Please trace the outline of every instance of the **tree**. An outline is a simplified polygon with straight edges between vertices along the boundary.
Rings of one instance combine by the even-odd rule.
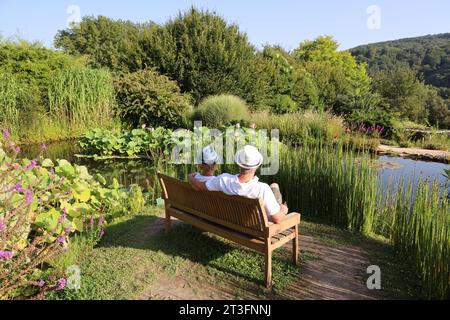
[[[143,61],[144,53],[140,46],[140,40],[145,30],[151,29],[155,26],[153,23],[143,24],[136,24],[129,21],[113,20],[103,16],[93,17],[88,16],[84,17],[78,28],[61,30],[57,34],[55,38],[55,46],[73,55],[88,55],[90,58],[90,64],[94,67],[107,67],[115,71],[133,72],[143,68]]]
[[[261,54],[261,63],[264,67],[261,75],[266,83],[266,102],[272,109],[278,113],[293,112],[303,109],[314,109],[318,107],[318,98],[319,96],[317,88],[311,75],[300,63],[287,52],[280,47],[266,46]]]
[[[416,71],[409,68],[402,67],[398,67],[392,70],[381,72],[374,77],[374,88],[382,97],[382,105],[386,111],[398,114],[401,117],[422,123],[426,123],[428,119],[428,111],[426,107],[426,101],[429,89],[427,87],[422,81],[418,80]]]
[[[358,64],[348,51],[337,51],[339,45],[332,37],[326,36],[321,36],[314,40],[301,43],[299,47],[293,51],[293,56],[297,58],[302,63],[305,68],[313,77],[320,94],[320,104],[330,107],[334,109],[338,96],[343,95],[353,96],[359,94],[366,93],[371,90],[371,80],[366,71],[365,64]]]
[[[238,95],[250,103],[254,103],[255,77],[252,67],[255,56],[255,49],[249,42],[246,35],[240,31],[236,25],[227,23],[224,19],[208,11],[202,11],[192,8],[185,13],[181,13],[174,19],[157,28],[154,32],[146,32],[141,46],[146,55],[146,64],[155,66],[162,73],[177,81],[183,91],[191,93],[197,103],[205,96],[226,93]]]

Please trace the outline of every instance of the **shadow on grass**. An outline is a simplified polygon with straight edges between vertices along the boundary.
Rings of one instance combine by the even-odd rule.
[[[182,258],[207,267],[210,274],[226,276],[228,280],[230,275],[237,280],[246,280],[259,285],[263,285],[264,273],[264,256],[254,251],[237,246],[223,239],[209,234],[187,224],[179,224],[173,227],[170,233],[166,235],[163,230],[164,219],[154,216],[137,216],[107,227],[105,237],[99,247],[113,247],[120,246],[148,250],[178,259]],[[281,289],[290,281],[299,276],[301,269],[290,262],[291,255],[290,251],[279,249],[274,252],[273,263],[273,277],[275,289]]]

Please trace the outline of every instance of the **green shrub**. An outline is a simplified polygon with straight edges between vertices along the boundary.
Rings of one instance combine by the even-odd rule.
[[[82,59],[77,59],[62,52],[48,49],[39,44],[33,44],[23,41],[18,42],[0,42],[0,70],[14,74],[23,83],[29,86],[33,91],[33,98],[40,101],[45,105],[46,99],[47,88],[53,78],[54,72],[62,70],[75,65],[80,67],[86,62]]]
[[[297,111],[298,111],[298,105],[290,96],[286,95],[281,95],[279,94],[274,97],[272,104],[272,108],[274,112],[280,114],[291,113]]]
[[[231,95],[218,95],[216,96],[211,96],[204,99],[197,108],[193,116],[194,120],[201,120],[203,125],[212,128],[216,128],[236,122],[247,121],[249,118],[248,108],[245,102],[239,97]]]
[[[182,94],[176,82],[169,79],[168,77],[161,75],[156,71],[152,69],[147,69],[129,74],[123,74],[117,78],[115,82],[116,92],[116,98],[118,105],[118,113],[122,119],[132,126],[135,127],[145,124],[148,126],[163,126],[173,128],[183,125],[185,121],[186,113],[191,109],[189,96]]]

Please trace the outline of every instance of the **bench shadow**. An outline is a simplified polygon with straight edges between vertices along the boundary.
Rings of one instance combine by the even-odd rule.
[[[126,221],[112,225],[107,227],[104,239],[100,242],[99,247],[116,247],[120,246],[152,251],[157,252],[161,252],[173,258],[178,257],[200,264],[254,283],[258,285],[264,285],[263,278],[252,276],[239,271],[246,270],[250,270],[257,267],[261,268],[261,273],[264,274],[264,259],[263,255],[246,248],[236,246],[232,244],[201,230],[177,220],[172,220],[172,230],[167,234],[164,233],[164,227],[165,219],[154,216],[137,216]],[[280,260],[283,264],[290,263],[274,255],[274,262]]]

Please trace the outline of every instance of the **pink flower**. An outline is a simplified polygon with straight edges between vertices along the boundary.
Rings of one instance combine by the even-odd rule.
[[[26,204],[31,204],[33,202],[34,198],[33,194],[30,190],[26,189],[25,191],[24,189],[25,199]]]
[[[13,255],[13,252],[11,251],[0,251],[0,261],[6,261],[11,259]]]
[[[252,123],[250,126],[251,129],[256,129],[257,125],[256,127],[256,123]]]
[[[102,228],[99,235],[100,239],[101,238],[104,236],[105,232]]]
[[[103,215],[101,215],[98,222],[98,226],[102,226],[104,222],[104,218]]]
[[[56,242],[59,243],[65,243],[66,241],[66,236],[65,235],[61,236],[57,237],[57,238]]]
[[[57,285],[55,289],[56,290],[63,290],[65,287],[67,282],[65,278],[60,278],[57,283]]]
[[[43,143],[41,146],[41,151],[44,152],[47,150],[47,146]]]
[[[7,140],[10,138],[10,133],[8,129],[6,128],[4,128],[2,132],[3,133],[3,137],[6,141]]]
[[[93,228],[94,222],[94,220],[92,216],[91,217],[89,223],[90,228]]]
[[[6,228],[6,226],[3,219],[1,219],[0,222],[0,232],[3,232]]]
[[[45,281],[41,279],[41,280],[36,283],[37,286],[42,287],[45,285]]]
[[[30,170],[36,167],[37,163],[37,160],[35,159],[31,161],[24,169],[26,171]]]

